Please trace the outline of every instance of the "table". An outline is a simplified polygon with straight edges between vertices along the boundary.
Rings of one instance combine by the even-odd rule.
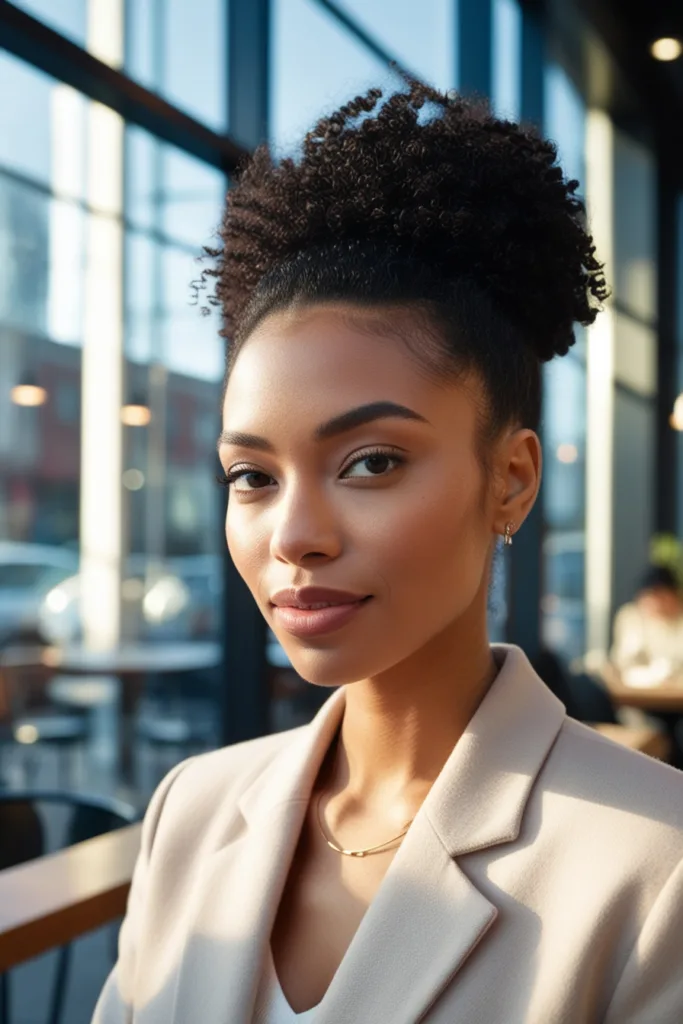
[[[603,670],[602,675],[612,700],[618,706],[629,706],[654,713],[683,715],[683,674],[678,674],[656,686],[648,687],[638,687],[625,685],[617,668],[609,663]]]
[[[591,723],[591,727],[605,737],[631,749],[641,752],[666,762],[670,754],[670,745],[668,737],[652,728],[646,726],[640,727],[632,727],[609,723]]]
[[[132,774],[132,735],[124,716],[132,716],[141,691],[143,678],[148,675],[170,675],[215,668],[222,662],[222,646],[219,642],[199,641],[174,642],[156,644],[124,643],[111,650],[103,651],[90,650],[82,645],[10,647],[0,654],[0,670],[45,668],[75,675],[103,675],[116,677],[120,687],[118,699],[111,709],[112,716],[122,716],[118,747],[119,770],[125,782],[130,782]]]
[[[655,716],[666,730],[666,736],[670,745],[670,763],[683,771],[683,750],[681,746],[680,733],[677,727],[683,715],[683,673],[679,673],[655,686],[644,687],[626,686],[616,666],[609,663],[602,669],[602,676],[613,703],[618,706],[635,708]]]

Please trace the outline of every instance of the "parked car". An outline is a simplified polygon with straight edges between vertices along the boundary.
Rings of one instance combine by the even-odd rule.
[[[218,555],[185,556],[168,559],[150,574],[148,558],[134,554],[128,559],[122,584],[123,634],[145,640],[214,639],[218,636],[221,610],[221,561]],[[51,643],[75,643],[82,638],[81,594],[82,584],[80,576],[76,574],[62,580],[44,595],[39,614],[39,628],[43,637]]]
[[[27,639],[34,639],[38,636],[40,611],[46,593],[77,572],[79,561],[77,553],[61,547],[30,543],[5,541],[0,543],[0,644]]]

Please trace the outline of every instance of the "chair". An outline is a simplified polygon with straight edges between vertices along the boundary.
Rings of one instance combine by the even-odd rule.
[[[67,811],[67,820],[63,828],[61,841],[54,844],[57,848],[66,847],[138,821],[142,815],[133,806],[114,799],[75,793],[45,790],[5,790],[0,788],[0,871],[52,852],[46,838],[47,831],[55,831],[56,821],[48,821],[49,811],[61,809]],[[48,1024],[61,1024],[62,1014],[71,956],[71,944],[59,948],[56,974],[49,1009]],[[10,974],[2,974],[0,978],[0,1024],[10,1024]],[[48,812],[43,817],[37,808],[44,804]]]
[[[568,715],[580,721],[593,723],[600,722],[616,724],[617,720],[609,695],[606,690],[585,673],[577,674],[569,671],[558,656],[548,649],[544,647],[532,661],[532,666],[536,672],[554,694],[565,705]]]
[[[58,753],[58,781],[60,786],[67,786],[67,767],[73,768],[73,760],[65,756],[77,749],[82,749],[88,737],[88,721],[81,709],[74,713],[66,713],[50,702],[41,701],[41,707],[33,707],[27,697],[30,687],[26,690],[12,678],[8,670],[14,667],[11,662],[5,664],[5,652],[0,644],[0,748],[23,751],[25,779],[30,784],[34,781],[37,761],[36,752],[42,747],[53,747]],[[39,684],[42,697],[46,689],[44,681]]]
[[[14,744],[26,752],[25,778],[31,782],[35,777],[37,759],[34,753],[41,747],[53,747],[61,755],[58,760],[58,781],[61,786],[67,785],[66,765],[71,763],[66,761],[65,755],[69,752],[83,747],[88,735],[88,726],[83,714],[66,714],[48,709],[16,717],[12,723],[11,734]]]
[[[215,726],[209,715],[209,708],[203,709],[179,710],[174,714],[163,714],[151,704],[142,709],[135,721],[135,734],[138,739],[149,746],[154,755],[155,772],[160,778],[176,761],[168,761],[164,755],[179,753],[182,758],[210,748],[216,743]]]
[[[202,670],[181,675],[162,675],[146,681],[145,694],[139,704],[134,724],[135,735],[140,742],[148,747],[153,755],[156,774],[161,777],[175,762],[165,755],[179,755],[183,757],[211,748],[218,743],[217,724],[218,711],[216,673]]]

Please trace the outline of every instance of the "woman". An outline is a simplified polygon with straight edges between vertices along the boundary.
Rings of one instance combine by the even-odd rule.
[[[564,181],[552,144],[462,101],[413,85],[381,104],[378,90],[353,101],[312,129],[298,158],[275,162],[262,150],[231,193],[213,271],[230,341],[220,452],[229,494],[226,530],[231,557],[298,672],[315,686],[338,687],[310,725],[198,757],[176,768],[160,786],[148,811],[116,967],[94,1014],[97,1024],[239,1024],[298,1021],[320,1024],[589,1024],[672,1024],[683,1020],[683,976],[679,961],[683,929],[683,783],[675,770],[612,744],[573,720],[539,680],[520,649],[487,644],[486,607],[492,556],[501,537],[511,543],[537,497],[541,467],[538,427],[542,363],[571,346],[574,322],[591,323],[606,287],[572,182]]]
[[[624,605],[617,612],[614,623],[614,642],[610,658],[626,677],[631,673],[642,683],[656,685],[683,667],[683,600],[679,582],[673,570],[665,566],[651,565],[639,582],[635,600]]]

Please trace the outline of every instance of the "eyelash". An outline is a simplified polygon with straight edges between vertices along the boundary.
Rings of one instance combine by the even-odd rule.
[[[377,447],[372,449],[368,449],[359,454],[349,462],[342,467],[344,473],[373,455],[382,455],[390,459],[398,466],[405,464],[405,457],[395,449]],[[240,478],[250,473],[257,473],[267,476],[263,471],[247,466],[233,468],[229,473],[216,476],[216,481],[222,486],[228,488]],[[377,474],[378,478],[389,474]],[[254,492],[261,488],[253,488]]]

